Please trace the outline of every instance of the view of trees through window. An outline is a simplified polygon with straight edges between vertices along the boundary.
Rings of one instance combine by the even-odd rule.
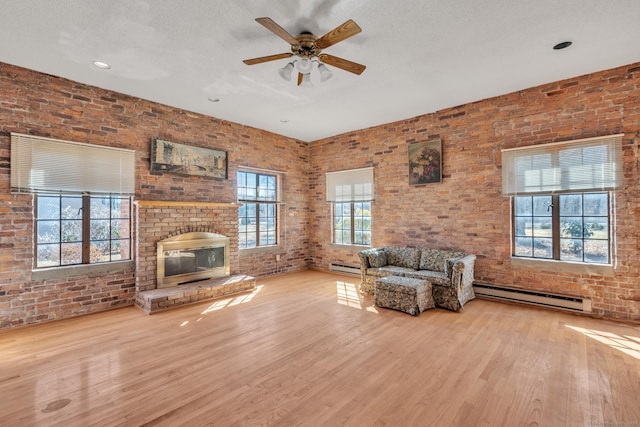
[[[356,245],[360,245],[371,246],[371,202],[349,202],[345,203],[333,203],[333,240],[335,244]]]
[[[131,258],[131,217],[130,198],[111,196],[53,195],[38,195],[36,200],[36,268],[126,260]]]
[[[572,193],[553,195],[519,196],[514,197],[513,221],[514,231],[514,256],[594,263],[609,263],[610,257],[609,193]]]

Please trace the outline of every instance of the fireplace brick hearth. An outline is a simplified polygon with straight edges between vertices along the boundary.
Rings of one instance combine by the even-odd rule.
[[[153,314],[158,312],[188,304],[215,298],[255,290],[256,280],[253,276],[239,275],[231,276],[204,280],[192,283],[166,288],[156,289],[137,293],[135,304],[149,314]]]

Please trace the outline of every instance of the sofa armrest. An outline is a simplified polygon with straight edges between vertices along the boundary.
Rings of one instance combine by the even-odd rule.
[[[374,248],[368,249],[358,252],[358,256],[360,260],[361,266],[361,272],[364,278],[365,273],[368,268],[378,268],[387,265],[387,254],[384,247],[382,248]]]
[[[473,285],[474,277],[474,268],[476,257],[476,255],[471,254],[453,261],[451,279],[454,286],[458,290],[466,287],[470,287]]]
[[[358,252],[357,254],[360,261],[361,272],[362,271],[366,271],[367,268],[369,268],[368,254],[372,251],[372,249],[368,249]]]
[[[361,265],[361,269],[364,269],[374,267],[381,267],[387,264],[387,258],[386,253],[384,248],[371,248],[358,252],[358,256],[360,260]]]
[[[365,280],[367,273],[367,269],[371,267],[369,260],[369,255],[374,255],[378,249],[372,248],[373,249],[368,249],[358,252],[358,257],[360,261],[360,268],[362,281],[366,281]]]

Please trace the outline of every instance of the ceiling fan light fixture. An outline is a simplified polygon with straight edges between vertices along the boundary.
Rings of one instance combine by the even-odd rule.
[[[287,81],[291,81],[292,74],[294,67],[294,62],[289,62],[286,66],[278,70],[279,75],[285,80]]]
[[[311,77],[310,73],[306,73],[302,74],[302,79],[301,86],[306,87],[313,87],[312,80],[311,82]]]
[[[334,45],[361,32],[361,29],[351,18],[342,24],[318,38],[308,31],[303,31],[296,38],[270,18],[266,17],[256,18],[256,21],[274,34],[290,44],[291,52],[283,53],[242,60],[247,65],[253,65],[287,58],[296,57],[277,72],[285,81],[291,81],[294,68],[297,72],[297,86],[313,86],[310,75],[316,62],[321,83],[331,79],[333,73],[324,65],[319,63],[325,63],[343,70],[359,75],[365,70],[366,66],[338,57],[322,53],[322,50]]]
[[[324,82],[328,80],[332,77],[333,73],[324,64],[320,63],[318,65],[318,70],[320,74],[320,78],[321,82]]]
[[[300,73],[304,74],[308,74],[311,72],[312,68],[313,65],[311,60],[307,58],[302,58],[296,62],[296,67]]]

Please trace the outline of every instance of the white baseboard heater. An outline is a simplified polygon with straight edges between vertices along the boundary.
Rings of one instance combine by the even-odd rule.
[[[591,313],[591,299],[574,296],[569,296],[531,290],[501,286],[474,283],[473,287],[476,296],[491,299],[516,302],[567,310],[575,312]]]
[[[359,276],[361,274],[359,266],[354,266],[343,264],[334,263],[330,263],[329,266],[329,271],[349,274],[353,275],[357,275]]]

